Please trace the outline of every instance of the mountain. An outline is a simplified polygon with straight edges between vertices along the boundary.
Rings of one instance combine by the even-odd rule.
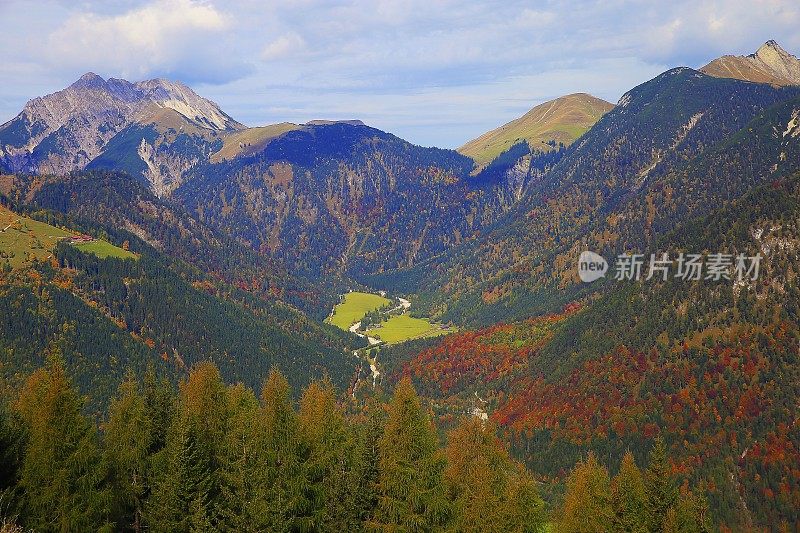
[[[44,245],[44,236],[64,228],[104,238],[136,253],[136,260],[101,257],[66,242],[57,242],[28,267],[2,268],[0,274],[0,308],[2,312],[0,351],[5,354],[0,376],[11,381],[43,364],[48,353],[56,349],[84,392],[91,395],[94,407],[105,405],[128,370],[141,374],[147,366],[154,366],[173,381],[180,379],[196,361],[213,360],[227,380],[259,388],[273,365],[282,368],[289,381],[299,386],[327,375],[340,391],[348,387],[359,366],[351,351],[360,344],[356,337],[308,317],[293,306],[259,292],[233,286],[216,274],[167,256],[131,232],[38,208],[26,214],[51,224],[35,241],[33,253]],[[195,259],[207,263],[201,249]],[[52,190],[39,199],[44,201]]]
[[[520,321],[458,333],[414,350],[385,350],[380,355],[392,383],[407,375],[436,408],[440,420],[451,420],[478,407],[497,423],[515,451],[541,479],[562,479],[572,462],[591,450],[617,465],[628,449],[641,461],[656,435],[667,439],[674,471],[691,480],[705,479],[714,522],[738,531],[779,529],[782,521],[797,523],[800,489],[795,472],[799,461],[796,405],[799,401],[797,354],[800,330],[800,287],[795,269],[800,242],[800,173],[753,188],[740,198],[701,217],[683,221],[645,252],[678,251],[762,255],[763,268],[757,280],[687,281],[679,279],[606,282],[601,296],[579,300],[553,313]]]
[[[502,192],[505,184],[483,183],[469,176],[473,162],[455,151],[416,146],[383,131],[350,122],[286,126],[283,132],[264,131],[262,138],[243,148],[234,148],[224,160],[197,168],[171,198],[208,225],[219,227],[264,255],[278,258],[294,271],[312,277],[349,274],[356,277],[415,264],[472,237],[477,230],[511,207],[516,199]]]
[[[709,75],[725,78],[732,78],[760,83],[767,83],[780,86],[791,85],[800,85],[800,59],[784,50],[776,41],[770,40],[765,43],[753,54],[745,56],[738,56],[726,55],[712,61],[699,70]]]
[[[87,73],[66,89],[29,101],[19,115],[0,127],[0,162],[7,171],[58,175],[85,168],[94,162],[96,168],[108,168],[110,162],[146,179],[160,195],[169,191],[180,178],[185,170],[202,158],[196,154],[212,153],[221,133],[242,130],[243,126],[224,113],[216,104],[199,96],[185,84],[158,79],[132,83],[125,80],[111,78],[107,80],[93,73]]]
[[[585,289],[566,266],[571,264],[582,250],[608,251],[610,255],[641,247],[688,216],[698,216],[721,202],[741,196],[754,185],[792,172],[798,169],[798,137],[793,135],[799,105],[800,87],[779,88],[730,79],[715,78],[684,67],[667,72],[631,90],[587,134],[569,148],[553,168],[532,183],[523,199],[477,238],[414,267],[367,278],[372,285],[419,294],[419,309],[457,323],[481,325],[557,310]]]
[[[502,153],[521,141],[527,141],[533,150],[548,150],[559,143],[568,145],[587,131],[606,113],[613,108],[613,104],[585,93],[578,93],[564,96],[541,104],[531,109],[525,115],[484,134],[458,148],[459,152],[474,159],[479,167],[483,167]]]

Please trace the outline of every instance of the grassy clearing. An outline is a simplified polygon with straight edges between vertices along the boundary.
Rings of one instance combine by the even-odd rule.
[[[82,251],[88,253],[92,253],[102,259],[110,257],[124,259],[137,259],[136,254],[118,247],[103,240],[96,240],[88,243],[81,243],[73,245]]]
[[[35,259],[43,260],[48,258],[59,239],[68,237],[74,234],[64,230],[17,214],[5,208],[0,205],[0,263],[8,261],[12,268],[20,268],[29,264]]]
[[[443,328],[430,322],[426,319],[414,318],[408,314],[392,316],[378,327],[371,329],[365,333],[369,336],[378,338],[389,344],[398,343],[414,339],[443,335],[451,332],[451,329]]]
[[[44,260],[50,257],[57,242],[75,235],[77,233],[66,230],[26,217],[17,214],[4,207],[0,206],[0,266],[8,261],[12,268],[21,268],[27,266],[34,260]],[[101,240],[91,242],[78,245],[85,252],[93,253],[99,257],[138,258],[135,254]]]
[[[344,330],[348,330],[351,325],[359,321],[368,313],[384,306],[390,303],[388,299],[379,295],[360,292],[351,292],[344,295],[344,301],[336,306],[333,315],[326,321]]]

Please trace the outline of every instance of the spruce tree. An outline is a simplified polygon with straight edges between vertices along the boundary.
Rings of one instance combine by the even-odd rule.
[[[619,471],[612,481],[611,490],[614,515],[613,519],[614,531],[638,533],[646,533],[648,529],[647,499],[643,477],[634,460],[632,453],[628,451],[624,455]]]
[[[262,392],[262,407],[259,425],[265,439],[265,463],[259,474],[267,490],[265,523],[269,531],[311,531],[314,526],[314,511],[313,492],[307,477],[307,470],[303,461],[305,451],[299,433],[299,421],[293,406],[288,382],[278,370],[272,369]]]
[[[613,511],[611,505],[610,482],[607,470],[598,463],[594,454],[590,452],[586,460],[578,463],[568,478],[566,492],[560,518],[558,531],[565,533],[602,533],[610,531],[612,527]]]
[[[19,515],[20,493],[19,484],[23,460],[23,456],[25,445],[25,435],[23,424],[18,414],[9,409],[7,405],[0,405],[0,516],[6,517]]]
[[[154,471],[155,475],[153,491],[145,511],[146,523],[150,529],[169,531],[192,531],[195,525],[201,526],[211,522],[214,514],[213,503],[210,496],[213,485],[213,475],[208,454],[195,432],[195,428],[187,423],[184,418],[177,418],[170,430],[167,447],[154,457]]]
[[[67,377],[60,361],[53,357],[46,368],[35,371],[27,380],[20,393],[15,406],[26,426],[28,435],[19,485],[25,494],[24,507],[25,526],[40,531],[86,531],[110,528],[109,522],[110,492],[105,485],[106,471],[99,448],[96,427],[82,414],[83,402]]]
[[[258,425],[260,404],[251,390],[240,384],[229,388],[227,393],[230,412],[230,419],[224,447],[225,451],[221,468],[221,528],[230,531],[258,531],[266,526],[265,518],[267,514],[266,479],[263,474],[267,466],[265,462],[265,441]]]
[[[650,531],[655,532],[660,531],[666,519],[668,510],[674,506],[678,497],[678,491],[671,473],[665,443],[662,438],[658,438],[650,454],[648,467],[645,473],[644,478],[647,500],[648,521]]]
[[[680,491],[678,500],[675,506],[676,522],[678,531],[682,533],[710,533],[712,530],[708,513],[708,505],[704,493],[703,485],[701,484],[695,491],[689,490],[688,485],[684,484]]]
[[[354,457],[352,455],[354,440],[346,425],[343,414],[337,405],[335,392],[331,383],[327,379],[321,382],[314,382],[309,385],[301,398],[299,414],[300,429],[307,455],[305,462],[312,505],[313,524],[315,528],[330,531],[348,531],[360,525],[356,509],[351,506],[352,502],[348,502],[348,486],[351,481]]]
[[[351,508],[356,522],[364,524],[374,514],[378,502],[376,489],[379,481],[379,450],[378,443],[383,432],[386,419],[386,412],[379,400],[373,399],[366,404],[364,419],[357,423],[354,432],[354,446],[351,452],[353,467],[348,477],[346,505]]]
[[[137,532],[142,530],[143,500],[149,488],[150,482],[148,478],[149,468],[148,460],[151,446],[152,422],[148,415],[145,400],[134,378],[130,374],[119,388],[118,393],[110,405],[108,421],[105,426],[105,456],[111,475],[114,517],[117,528],[130,528]]]
[[[189,378],[181,383],[177,410],[167,436],[167,443],[164,449],[153,456],[153,493],[149,507],[146,512],[149,525],[181,531],[197,528],[216,527],[221,509],[221,482],[219,469],[221,464],[228,419],[228,408],[226,398],[226,390],[218,370],[212,363],[202,363],[190,371]]]
[[[440,529],[447,524],[450,512],[443,480],[443,473],[446,462],[438,447],[437,434],[410,381],[406,379],[400,382],[395,389],[383,435],[379,442],[379,466],[378,503],[374,518],[369,524],[370,528],[387,531],[428,531]]]

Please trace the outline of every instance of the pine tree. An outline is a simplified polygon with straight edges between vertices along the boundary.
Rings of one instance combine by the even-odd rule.
[[[256,531],[265,526],[264,518],[267,514],[266,479],[263,474],[266,468],[265,441],[258,425],[260,405],[252,391],[240,384],[229,388],[227,395],[230,412],[229,427],[225,442],[225,451],[221,468],[221,511],[222,529],[233,531]]]
[[[647,500],[647,505],[649,529],[653,532],[660,531],[666,518],[668,510],[675,505],[678,497],[678,491],[671,473],[665,444],[662,438],[658,438],[650,454],[648,467],[645,473],[644,478]]]
[[[346,506],[351,509],[356,523],[364,524],[374,514],[378,501],[376,488],[379,480],[379,450],[378,443],[383,432],[386,419],[386,411],[378,400],[373,399],[365,406],[365,419],[356,425],[354,439],[354,446],[351,451],[353,466],[347,483],[348,491],[346,499]]]
[[[172,424],[176,411],[176,402],[174,386],[165,378],[158,379],[151,364],[145,372],[143,383],[143,393],[147,414],[150,421],[150,447],[148,452],[151,456],[164,449],[167,443],[167,433]]]
[[[701,484],[695,491],[689,490],[687,482],[681,488],[679,497],[675,507],[676,523],[678,531],[682,533],[710,533],[712,529],[709,519],[708,512],[708,504],[704,495],[703,485]]]
[[[192,531],[194,525],[202,525],[211,522],[213,511],[210,495],[213,485],[213,475],[208,454],[195,432],[194,428],[181,418],[177,418],[170,430],[167,447],[154,457],[154,471],[155,475],[153,491],[145,510],[145,520],[150,529],[169,531]]]
[[[221,464],[228,419],[228,408],[226,398],[226,390],[218,370],[212,363],[201,363],[190,372],[188,379],[181,383],[178,410],[172,421],[165,448],[153,456],[153,494],[146,512],[147,521],[150,526],[166,527],[171,530],[183,531],[195,528],[215,527],[221,508],[221,482],[219,468]]]
[[[538,531],[544,524],[544,505],[536,493],[533,480],[526,476],[522,467],[512,461],[506,450],[497,438],[493,426],[476,418],[468,418],[454,430],[450,432],[446,449],[447,463],[445,475],[449,496],[454,502],[453,526],[457,531],[475,532]]]
[[[15,516],[19,514],[20,493],[18,485],[20,480],[26,438],[21,420],[18,414],[12,411],[5,405],[0,405],[0,516]]]
[[[406,531],[429,531],[446,526],[450,514],[450,510],[443,481],[443,473],[446,462],[439,449],[436,431],[426,412],[422,408],[419,399],[410,381],[406,379],[397,384],[389,410],[389,416],[379,443],[379,466],[378,503],[374,518],[369,524],[370,528],[387,531],[397,530]]]
[[[305,454],[299,432],[299,420],[292,404],[288,382],[280,372],[273,368],[262,391],[262,407],[259,425],[265,439],[265,465],[258,474],[267,488],[266,499],[267,503],[265,521],[270,531],[300,530],[307,531],[312,529],[314,524],[314,511],[311,488],[307,478],[307,472],[302,460]]]
[[[613,516],[613,511],[611,505],[610,482],[607,469],[598,463],[594,454],[590,452],[586,460],[578,463],[569,476],[558,531],[566,533],[598,533],[611,531]]]
[[[105,456],[111,475],[114,504],[114,516],[117,527],[130,528],[137,532],[142,530],[143,500],[149,488],[148,472],[149,468],[149,454],[151,446],[152,422],[148,415],[145,400],[134,378],[130,374],[120,386],[117,396],[112,402],[109,409],[109,419],[105,426]]]
[[[642,474],[635,463],[632,453],[628,451],[624,455],[619,471],[612,481],[611,490],[614,515],[613,521],[614,531],[644,533],[648,532],[647,498]]]
[[[348,431],[343,415],[336,402],[336,396],[332,385],[328,379],[324,381],[311,383],[304,392],[300,403],[299,420],[301,434],[306,446],[307,455],[305,463],[310,486],[314,527],[328,531],[349,531],[361,524],[355,508],[350,506],[347,498],[354,458],[352,454],[353,446],[353,437]]]
[[[104,485],[106,472],[98,444],[97,432],[93,424],[81,414],[83,403],[66,376],[62,364],[54,357],[46,368],[39,369],[30,376],[21,391],[15,406],[25,423],[28,434],[19,486],[25,493],[24,511],[25,525],[38,531],[87,531],[110,527],[108,520],[111,493]]]

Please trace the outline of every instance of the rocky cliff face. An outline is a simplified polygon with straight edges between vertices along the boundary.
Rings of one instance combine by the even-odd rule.
[[[11,172],[61,174],[84,168],[102,153],[116,135],[132,125],[154,123],[166,111],[174,111],[173,118],[179,118],[170,127],[180,133],[188,129],[208,134],[239,130],[244,127],[224,113],[216,104],[199,96],[191,89],[183,84],[157,79],[134,83],[124,80],[111,78],[107,80],[93,73],[87,73],[66,89],[29,101],[19,115],[0,127],[0,164]]]
[[[784,50],[777,42],[770,40],[763,45],[753,54],[745,56],[723,56],[711,62],[700,70],[705,73],[717,77],[732,78],[761,83],[769,83],[775,85],[800,85],[800,59]]]

